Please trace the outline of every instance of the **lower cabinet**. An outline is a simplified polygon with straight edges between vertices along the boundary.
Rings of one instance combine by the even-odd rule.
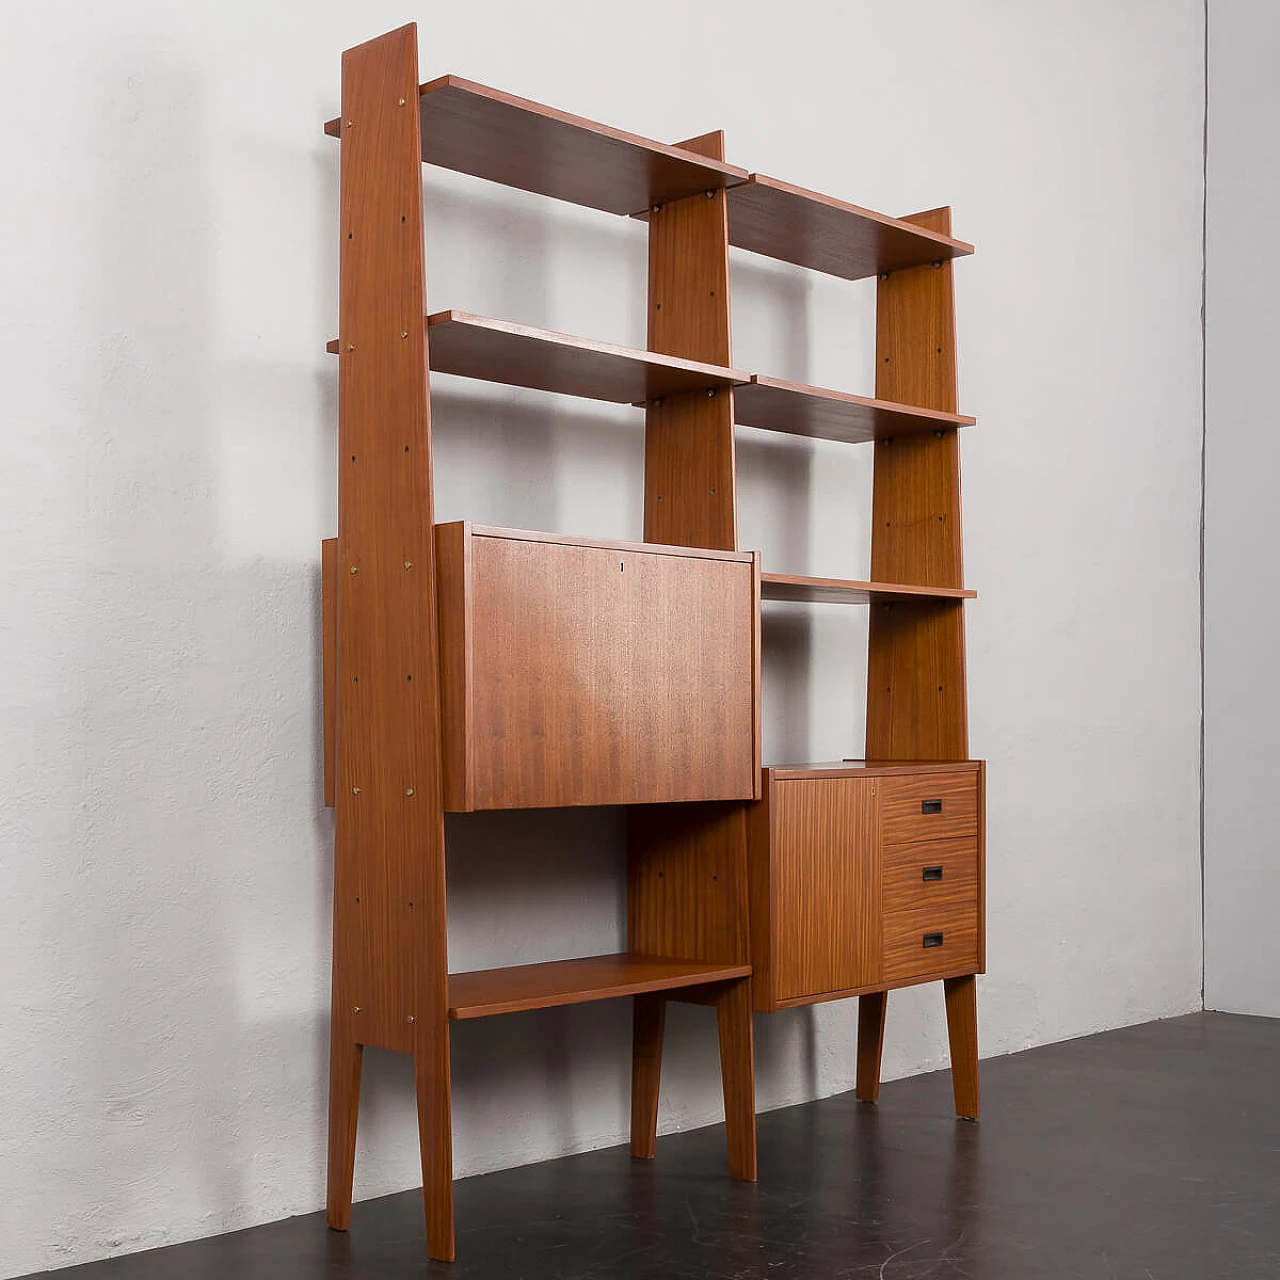
[[[981,763],[905,765],[851,765],[765,769],[762,800],[747,810],[750,941],[755,1008],[764,1011],[983,970],[983,768]]]

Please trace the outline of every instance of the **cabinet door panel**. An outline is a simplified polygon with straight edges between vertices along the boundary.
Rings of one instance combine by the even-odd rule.
[[[777,1000],[788,1000],[866,985],[879,980],[881,963],[880,893],[881,873],[876,788],[873,780],[835,778],[794,780],[776,783],[772,794],[776,900],[774,989]]]

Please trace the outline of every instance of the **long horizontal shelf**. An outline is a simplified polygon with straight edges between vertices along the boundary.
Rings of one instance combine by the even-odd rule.
[[[432,371],[605,401],[629,404],[686,393],[732,387],[749,382],[749,373],[685,359],[603,343],[449,309],[427,317],[429,362]],[[334,354],[341,350],[337,339],[326,348]]]
[[[448,74],[419,87],[419,104],[424,162],[551,197],[621,215],[631,215],[655,205],[743,181],[749,176],[743,169],[597,123]],[[328,121],[324,130],[336,138],[342,135],[341,120]]]
[[[921,434],[975,424],[973,417],[909,406],[755,375],[749,384],[735,390],[735,419],[741,425],[807,437],[854,443],[905,435]]]
[[[981,762],[973,760],[929,761],[872,761],[846,759],[838,761],[765,766],[765,771],[775,780],[807,779],[829,777],[863,777],[875,775],[916,775],[922,773],[977,772]]]
[[[732,187],[728,194],[729,241],[733,246],[851,280],[972,254],[973,246],[945,235],[759,174],[751,174],[745,182]]]
[[[449,1017],[458,1020],[580,1003],[749,977],[751,965],[717,965],[694,961],[624,953],[472,972],[449,974]]]
[[[808,603],[860,604],[867,603],[909,603],[924,600],[963,600],[976,598],[977,592],[969,589],[885,583],[770,573],[761,573],[761,596],[763,600]]]

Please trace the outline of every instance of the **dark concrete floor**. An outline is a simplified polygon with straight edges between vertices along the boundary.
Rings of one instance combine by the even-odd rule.
[[[619,1147],[457,1183],[458,1263],[427,1264],[418,1192],[357,1204],[350,1234],[329,1233],[319,1213],[195,1243],[56,1272],[60,1280],[279,1280],[284,1276],[374,1280],[423,1273],[462,1280],[658,1280],[858,1280],[1036,1280],[1040,1277],[1097,1277],[1103,1280],[1229,1280],[1280,1277],[1280,1021],[1208,1013],[1130,1028],[983,1062],[983,1121],[975,1125],[953,1120],[947,1072],[889,1083],[874,1108],[845,1095],[764,1115],[759,1118],[760,1180],[754,1187],[727,1179],[721,1126],[659,1139],[656,1162],[635,1162]]]

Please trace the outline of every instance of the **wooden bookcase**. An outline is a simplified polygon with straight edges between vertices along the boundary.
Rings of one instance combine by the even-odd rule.
[[[416,28],[411,24],[343,54],[342,115],[324,127],[342,142],[339,333],[338,536],[323,543],[325,799],[336,808],[328,1208],[332,1228],[349,1226],[362,1050],[367,1044],[414,1055],[429,1254],[454,1257],[449,1052],[450,1022],[607,998],[633,997],[632,1154],[653,1157],[665,1006],[672,998],[714,1007],[719,1032],[729,1168],[735,1178],[756,1178],[752,1012],[859,995],[858,1096],[875,1099],[888,988],[943,979],[959,1114],[978,1115],[975,976],[984,966],[983,765],[968,758],[960,517],[957,403],[951,261],[972,248],[951,237],[948,210],[893,219],[726,164],[719,132],[666,146],[450,76],[419,84]],[[648,335],[645,352],[426,305],[421,168],[424,162],[649,223]],[[626,543],[433,521],[430,371],[639,406],[645,413],[644,542]],[[580,805],[628,805],[627,952],[450,975],[446,949],[445,811]],[[871,582],[763,573],[759,555],[737,548],[735,424],[875,447]],[[876,398],[796,384],[733,368],[730,343],[730,245],[852,280],[879,276]],[[761,769],[761,609],[768,600],[870,605],[866,762]]]

